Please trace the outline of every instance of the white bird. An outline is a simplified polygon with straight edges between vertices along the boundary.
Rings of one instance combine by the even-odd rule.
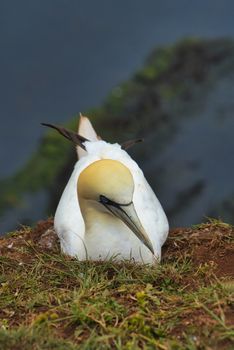
[[[62,253],[76,257],[80,260],[104,260],[112,258],[119,261],[129,259],[142,263],[154,263],[161,260],[161,248],[167,237],[169,228],[166,216],[156,196],[144,177],[143,173],[136,163],[124,149],[138,141],[128,142],[123,145],[111,144],[100,139],[96,134],[88,118],[81,116],[79,130],[79,135],[69,130],[49,124],[42,124],[56,129],[64,136],[74,142],[77,146],[77,151],[80,158],[75,167],[62,195],[55,214],[54,227],[60,241]]]

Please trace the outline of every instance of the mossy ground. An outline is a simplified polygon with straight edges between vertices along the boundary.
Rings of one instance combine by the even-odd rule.
[[[213,221],[193,228],[172,230],[164,247],[162,263],[158,266],[140,265],[128,262],[119,264],[113,261],[105,262],[81,262],[61,255],[55,235],[51,229],[52,220],[39,223],[34,229],[26,227],[0,240],[0,349],[22,349],[26,350],[43,349],[180,349],[231,349],[234,341],[233,313],[234,289],[234,260],[233,227],[217,221]]]

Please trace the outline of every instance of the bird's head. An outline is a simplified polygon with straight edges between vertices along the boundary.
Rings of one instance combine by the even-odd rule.
[[[77,184],[77,189],[79,201],[92,201],[99,203],[99,207],[105,209],[112,215],[124,222],[135,234],[150,250],[154,254],[152,245],[139,219],[133,203],[134,185],[134,180],[132,175],[128,168],[120,162],[112,159],[103,159],[94,162],[84,169],[79,176]]]
[[[103,159],[94,162],[82,171],[79,177],[78,182],[78,196],[88,200],[94,200],[102,202],[101,196],[113,201],[117,203],[120,203],[125,205],[132,202],[134,189],[134,183],[133,178],[128,168],[118,161],[110,159]]]

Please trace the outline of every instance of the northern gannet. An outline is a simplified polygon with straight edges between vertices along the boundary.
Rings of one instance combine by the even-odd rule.
[[[54,219],[54,228],[59,238],[62,252],[68,255],[76,257],[80,260],[105,260],[111,258],[119,261],[129,259],[142,263],[154,263],[161,259],[161,248],[167,237],[169,228],[167,218],[156,196],[144,177],[143,173],[136,163],[123,148],[126,148],[136,141],[127,142],[123,145],[111,144],[100,139],[96,134],[88,118],[81,116],[78,134],[61,127],[48,124],[44,125],[54,128],[77,145],[77,151],[80,159],[76,163],[72,174],[65,188],[57,208]]]

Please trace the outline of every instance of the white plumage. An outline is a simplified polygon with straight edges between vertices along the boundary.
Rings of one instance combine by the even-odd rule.
[[[93,260],[104,260],[110,258],[114,258],[117,260],[128,259],[132,259],[137,262],[149,263],[153,263],[161,258],[161,248],[167,237],[169,228],[167,219],[162,207],[137,164],[132,159],[127,152],[123,150],[119,144],[110,144],[100,140],[84,142],[85,152],[80,153],[82,157],[77,163],[63,193],[56,211],[54,222],[54,226],[60,240],[62,250],[66,255],[75,256],[80,260],[90,259]],[[87,219],[83,217],[77,192],[78,180],[83,171],[96,162],[104,159],[118,161],[129,170],[132,176],[134,184],[134,188],[132,202],[141,225],[153,248],[154,256],[151,251],[133,232],[122,220],[110,213],[104,213],[99,209],[102,204],[98,203],[94,210],[87,211]],[[92,131],[92,139],[95,139],[95,133],[89,121],[83,117],[83,124],[88,125],[85,136],[83,127],[83,136],[87,138],[89,133],[88,129]],[[104,183],[106,181],[109,179],[103,179]]]

